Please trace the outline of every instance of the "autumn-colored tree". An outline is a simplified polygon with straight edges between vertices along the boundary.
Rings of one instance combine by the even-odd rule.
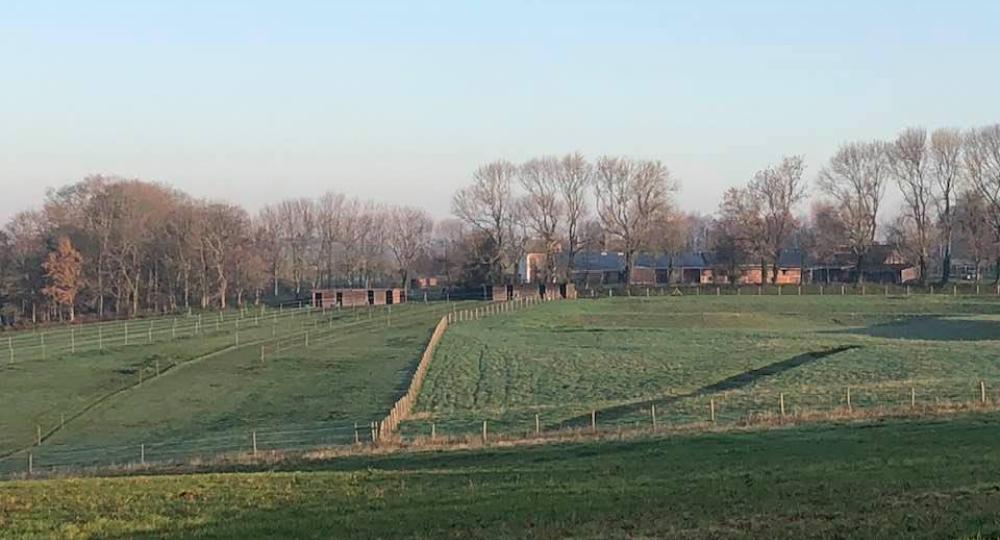
[[[43,264],[48,284],[42,291],[54,304],[67,307],[70,322],[75,320],[75,302],[81,286],[82,256],[74,247],[68,237],[63,236],[59,238],[55,251],[49,253],[47,259]]]

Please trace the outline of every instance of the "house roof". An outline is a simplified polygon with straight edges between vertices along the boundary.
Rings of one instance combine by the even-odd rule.
[[[635,267],[640,268],[666,269],[671,268],[707,268],[712,266],[716,260],[712,252],[683,252],[676,254],[663,254],[641,253],[636,256]],[[611,251],[584,251],[576,254],[575,265],[575,270],[593,272],[623,271],[625,266],[625,257],[623,253]],[[802,266],[802,252],[798,250],[784,250],[778,265],[782,267],[796,268]],[[745,266],[755,266],[760,263],[749,261],[744,263]]]

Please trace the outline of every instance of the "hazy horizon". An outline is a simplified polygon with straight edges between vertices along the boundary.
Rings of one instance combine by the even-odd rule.
[[[609,153],[662,160],[681,182],[680,205],[689,211],[714,212],[722,191],[788,154],[805,154],[810,181],[841,142],[891,137],[907,126],[966,128],[1000,121],[1000,76],[994,66],[1000,54],[999,3],[980,1],[927,3],[847,1],[829,5],[776,1],[663,6],[658,3],[508,3],[491,5],[383,3],[378,6],[297,2],[274,6],[238,3],[138,5],[129,2],[14,4],[6,8],[0,31],[5,69],[0,76],[0,220],[41,204],[46,189],[66,185],[96,173],[165,182],[194,196],[232,201],[253,210],[281,198],[317,196],[327,191],[424,207],[438,217],[448,216],[452,192],[468,182],[473,168],[486,161],[579,151],[592,158]]]

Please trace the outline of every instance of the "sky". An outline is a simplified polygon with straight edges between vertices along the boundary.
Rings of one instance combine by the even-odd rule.
[[[678,203],[688,211],[714,212],[722,192],[785,155],[805,154],[810,180],[842,142],[891,137],[908,125],[969,127],[1000,122],[1000,1],[908,1],[471,2],[35,1],[2,0],[0,23],[0,220],[41,204],[46,191],[98,173],[165,182],[198,197],[227,200],[254,210],[271,201],[335,191],[383,202],[423,206],[440,218],[449,214],[451,196],[481,163],[579,151],[590,157],[615,154],[663,161],[682,185]]]

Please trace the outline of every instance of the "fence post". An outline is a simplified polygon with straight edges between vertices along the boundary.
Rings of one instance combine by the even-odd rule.
[[[710,421],[714,423],[716,420],[715,409],[715,405],[714,398],[710,398]]]
[[[8,341],[9,359],[11,364],[15,363],[14,362],[14,349],[12,345],[12,337],[8,336]]]
[[[911,401],[910,399],[911,404],[911,408],[915,408],[916,404],[915,393],[915,388],[911,387]]]
[[[591,426],[592,432],[596,433],[597,430],[596,425],[596,410],[592,410],[591,419]]]
[[[99,350],[103,352],[103,333],[102,328],[99,327],[98,330]]]
[[[984,381],[980,381],[980,400],[982,404],[986,404],[987,400],[985,383]]]
[[[654,404],[652,405],[651,406],[651,418],[652,428],[654,432],[657,428],[656,410],[655,405],[656,404]]]
[[[124,325],[124,345],[128,347],[128,322],[126,321]]]
[[[150,320],[148,330],[148,340],[147,338],[148,343],[152,343],[153,339],[152,334],[153,336],[153,322],[154,321]]]
[[[141,445],[140,443],[140,464],[144,466],[146,462],[145,461],[145,447],[143,442]]]
[[[779,392],[780,412],[781,417],[785,417],[785,405],[784,394]]]
[[[256,430],[252,431],[252,447],[253,457],[257,458],[257,443]]]
[[[31,476],[33,473],[33,454],[30,452],[28,452],[28,476]]]
[[[36,446],[40,446],[42,442],[42,434],[40,425],[36,425]]]
[[[159,376],[160,374],[160,368],[159,359],[156,359],[155,364],[155,372],[156,376]]]
[[[71,327],[71,354],[76,354],[76,350],[75,329]]]
[[[487,422],[485,419],[482,424],[482,440],[485,445],[488,441]]]
[[[431,439],[432,441],[436,440],[436,423],[432,421],[431,426]]]
[[[846,392],[846,403],[848,412],[851,413],[852,411],[851,393],[851,389],[848,385]]]
[[[535,432],[536,436],[540,434],[540,419],[539,414],[535,413]]]
[[[40,337],[41,349],[42,359],[45,360],[46,358],[46,351],[45,338],[44,340],[45,334],[41,332]]]

